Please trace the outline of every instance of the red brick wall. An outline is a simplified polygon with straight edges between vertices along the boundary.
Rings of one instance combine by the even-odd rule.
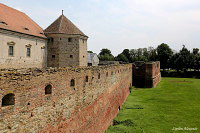
[[[40,133],[49,132],[92,132],[104,132],[110,124],[113,118],[117,115],[118,109],[124,102],[129,94],[129,88],[132,82],[132,65],[114,65],[112,66],[93,67],[73,68],[47,69],[15,70],[3,70],[0,74],[0,103],[2,102],[2,98],[7,94],[11,93],[15,94],[15,105],[4,107],[0,107],[0,132],[42,132]],[[52,84],[52,94],[45,95],[45,85]],[[75,86],[70,86],[71,79],[75,79]],[[88,76],[88,82],[84,79]]]
[[[136,66],[138,65],[133,64],[133,71],[132,69],[133,73],[133,85],[135,85],[137,87],[148,87],[146,88],[156,87],[156,86],[160,81],[161,77],[160,70],[160,62],[158,61],[154,62],[146,62],[148,63],[143,62],[143,64],[141,61],[140,65]]]
[[[118,112],[118,108],[122,106],[130,92],[129,89],[130,80],[129,77],[127,77],[124,79],[119,83],[111,87],[105,92],[98,96],[98,97],[92,104],[81,109],[81,107],[77,107],[76,111],[73,112],[73,114],[70,119],[63,119],[62,122],[57,125],[54,126],[50,125],[44,129],[39,132],[42,133],[50,132],[55,133],[60,132],[64,133],[68,132],[87,133],[103,133],[108,127],[117,114]]]

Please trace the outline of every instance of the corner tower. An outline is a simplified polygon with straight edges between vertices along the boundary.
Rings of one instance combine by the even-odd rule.
[[[45,35],[48,37],[48,42],[47,47],[48,45],[47,65],[49,67],[58,67],[77,66],[87,66],[87,41],[88,37],[81,31],[68,19],[62,14],[58,19],[54,21],[51,25],[44,30]]]

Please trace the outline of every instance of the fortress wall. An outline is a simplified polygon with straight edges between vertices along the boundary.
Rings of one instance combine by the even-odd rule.
[[[133,64],[132,70],[133,74],[133,85],[135,85],[137,87],[143,87],[141,88],[145,87],[147,88],[156,87],[156,85],[160,82],[161,78],[160,69],[160,62],[158,61],[154,62],[149,62],[145,63],[145,62],[138,64],[140,65],[136,64]]]
[[[128,64],[129,65],[117,65],[97,67],[68,68],[52,69],[46,69],[12,70],[2,70],[0,74],[0,102],[2,105],[2,98],[6,95],[11,93],[15,95],[15,105],[6,106],[0,107],[0,132],[14,132],[25,133],[30,132],[34,133],[38,132],[42,133],[51,132],[55,133],[58,132],[81,132],[94,133],[103,132],[110,124],[113,118],[117,115],[119,107],[124,103],[129,93],[129,87],[132,86],[132,65]],[[52,85],[52,94],[45,94],[45,88],[48,84]],[[71,82],[71,78],[75,80],[75,86],[70,86]],[[88,76],[88,81],[86,77],[86,76]]]
[[[146,84],[143,86],[147,87],[151,87],[149,88],[153,87],[157,87],[156,86],[160,81],[161,77],[160,70],[160,62],[158,61],[154,62],[150,62],[145,64],[145,70],[146,70],[144,74],[145,74],[145,80],[144,84]]]

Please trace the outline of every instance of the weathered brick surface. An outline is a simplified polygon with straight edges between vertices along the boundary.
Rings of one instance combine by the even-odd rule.
[[[156,85],[160,82],[161,78],[160,67],[160,62],[158,61],[154,62],[150,62],[137,64],[133,64],[133,85],[137,86],[138,87],[146,87],[150,88],[152,87],[156,87]]]
[[[112,66],[92,67],[70,68],[35,69],[15,70],[1,70],[0,77],[0,103],[2,103],[2,98],[7,94],[11,93],[15,94],[15,105],[0,107],[0,132],[17,132],[21,133],[38,132],[43,133],[50,132],[54,133],[55,132],[87,132],[85,133],[103,132],[110,124],[112,120],[116,115],[119,107],[123,104],[129,94],[129,88],[132,82],[132,65],[114,65]],[[45,88],[48,84],[52,84],[52,94],[45,95]],[[75,79],[75,86],[70,86],[71,79]],[[88,76],[88,82],[86,82],[86,76]]]

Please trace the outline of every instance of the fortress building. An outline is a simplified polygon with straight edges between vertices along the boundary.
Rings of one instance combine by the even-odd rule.
[[[75,66],[87,66],[87,41],[88,37],[81,31],[68,19],[62,14],[58,19],[54,21],[51,25],[44,30],[45,34],[48,38],[48,55],[47,59],[48,59],[47,63],[49,67],[56,67]]]
[[[43,31],[43,29],[24,13],[0,3],[0,13],[1,11],[0,18],[0,68],[31,68],[38,67],[36,68],[49,67],[56,67],[79,66],[87,66],[88,57],[87,56],[87,41],[88,37],[81,31],[69,20],[62,14],[59,18]]]
[[[0,4],[0,68],[20,68],[41,67],[46,67],[47,47],[47,40],[42,28],[38,25],[25,14],[24,13],[14,9],[2,4]]]
[[[93,66],[98,64],[98,59],[96,55],[96,61],[87,57],[87,41],[88,37],[82,32],[69,20],[63,14],[44,31],[25,14],[0,3],[0,133],[102,133],[106,130],[118,113],[130,93],[130,88],[133,84],[137,86],[148,87],[155,87],[160,81],[160,62],[152,62],[148,63],[140,62],[133,64],[115,64],[99,66]],[[78,67],[81,66],[87,66],[88,59],[92,61],[89,62],[92,67]],[[24,69],[12,69],[14,68],[26,68]],[[78,66],[76,67],[66,67],[68,66]],[[50,68],[45,68],[47,66]]]

